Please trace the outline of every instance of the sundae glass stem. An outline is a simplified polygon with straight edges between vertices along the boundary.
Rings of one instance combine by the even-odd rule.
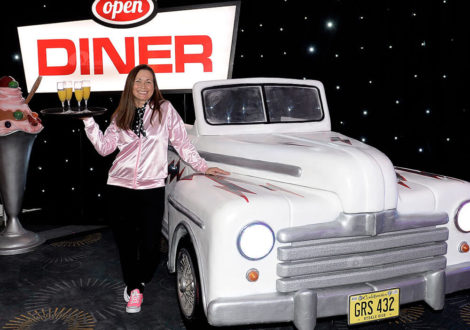
[[[5,216],[7,218],[6,220],[6,224],[5,229],[1,232],[2,236],[17,236],[25,234],[27,232],[23,227],[20,222],[17,216],[13,216],[9,217]]]
[[[22,226],[18,217],[21,213],[23,197],[25,189],[29,162],[32,146],[37,135],[18,131],[6,136],[0,136],[0,170],[0,192],[4,206],[6,218],[6,225],[3,231],[0,232],[0,255],[8,255],[24,253],[30,251],[44,242],[44,239],[35,233],[25,230]]]

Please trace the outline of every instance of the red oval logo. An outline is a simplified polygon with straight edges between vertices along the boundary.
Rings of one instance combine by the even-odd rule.
[[[124,27],[133,26],[145,23],[147,19],[152,17],[156,6],[154,4],[152,0],[95,0],[92,6],[92,11],[95,17],[101,22],[105,23],[105,25],[115,25]]]

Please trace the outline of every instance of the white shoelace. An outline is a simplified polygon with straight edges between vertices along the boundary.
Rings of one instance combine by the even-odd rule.
[[[139,299],[141,295],[139,294],[133,294],[131,297],[131,303],[138,303]]]

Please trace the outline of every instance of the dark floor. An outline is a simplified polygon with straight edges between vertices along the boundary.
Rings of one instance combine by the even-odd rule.
[[[145,300],[141,312],[137,314],[126,314],[122,295],[124,287],[121,278],[118,256],[111,232],[107,227],[78,226],[58,227],[32,226],[36,231],[51,237],[76,233],[72,236],[52,238],[33,252],[10,256],[0,256],[0,329],[169,329],[173,330],[185,329],[180,317],[176,299],[174,275],[166,271],[164,257],[152,283],[147,286],[145,292]],[[355,329],[470,329],[470,290],[447,296],[445,310],[438,312],[433,311],[422,302],[402,307],[400,319],[350,328]],[[316,329],[348,329],[346,317],[319,319]],[[264,329],[293,330],[292,324],[272,324],[272,325],[225,328],[232,330]],[[165,255],[166,247],[163,243],[161,251]]]

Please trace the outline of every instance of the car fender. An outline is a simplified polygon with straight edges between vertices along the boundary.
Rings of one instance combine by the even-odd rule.
[[[460,253],[459,249],[461,242],[470,242],[470,233],[465,233],[459,230],[455,223],[455,216],[460,205],[464,202],[470,200],[470,183],[465,181],[441,175],[406,168],[396,167],[397,177],[399,188],[398,211],[401,213],[426,212],[447,212],[450,221],[445,226],[449,229],[448,250],[446,256],[448,265],[457,264],[463,262],[469,262],[470,258],[467,253]]]
[[[194,243],[199,265],[204,295],[205,307],[212,300],[222,296],[233,296],[239,294],[275,292],[277,257],[277,248],[284,245],[275,238],[272,252],[265,259],[258,261],[248,260],[242,256],[237,248],[237,237],[244,227],[255,222],[264,222],[270,226],[275,235],[280,230],[294,225],[298,226],[313,220],[319,223],[335,220],[340,211],[340,204],[336,195],[330,192],[322,191],[276,182],[269,182],[263,179],[233,174],[227,177],[213,177],[195,174],[184,178],[177,182],[168,197],[169,212],[169,235],[170,239],[169,264],[170,270],[174,270],[174,262],[178,242],[184,234],[188,233]],[[258,266],[263,278],[256,284],[248,284],[244,272]],[[222,278],[233,283],[233,288],[223,287]],[[218,251],[224,251],[223,256]],[[219,265],[211,268],[210,265]]]

